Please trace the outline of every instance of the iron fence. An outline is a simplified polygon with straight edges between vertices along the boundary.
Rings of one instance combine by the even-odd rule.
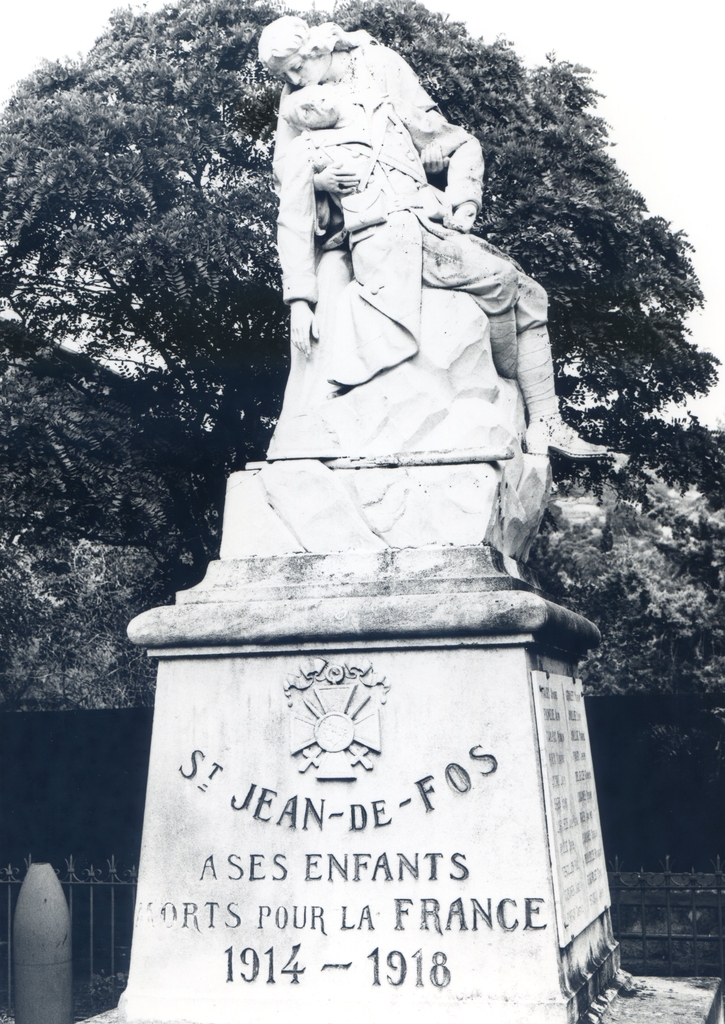
[[[74,857],[70,856],[65,862],[65,871],[55,869],[68,901],[71,923],[74,970],[74,1001],[76,1019],[82,1019],[115,1004],[118,994],[125,986],[129,963],[137,880],[136,866],[122,871],[112,855],[105,870],[90,865],[80,869]],[[0,940],[0,1006],[11,1015],[13,1006],[12,941],[12,923],[19,890],[32,859],[27,857],[21,878],[21,870],[11,865],[0,869],[0,886],[6,890],[0,900],[7,910],[4,934]]]
[[[725,976],[725,937],[723,933],[724,874],[723,863],[718,855],[711,872],[673,871],[668,856],[659,872],[622,870],[617,858],[608,875],[612,901],[612,921],[615,938],[621,943],[622,967],[634,974],[656,974],[670,976]]]
[[[621,944],[622,966],[631,973],[676,976],[725,976],[725,932],[723,926],[725,895],[725,866],[718,855],[711,872],[674,871],[667,857],[660,871],[624,871],[616,857],[609,873],[614,936]],[[137,880],[136,867],[121,871],[114,856],[109,859],[105,871],[91,865],[80,869],[72,856],[65,861],[65,871],[56,871],[66,894],[70,910],[73,944],[75,1016],[80,1020],[115,1004],[128,974]],[[6,906],[5,934],[0,940],[0,1009],[12,1013],[12,923],[19,888],[32,859],[26,858],[24,873],[11,865],[0,869],[0,908]]]

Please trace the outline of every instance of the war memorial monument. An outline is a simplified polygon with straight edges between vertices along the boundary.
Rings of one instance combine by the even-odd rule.
[[[548,600],[524,566],[549,496],[551,451],[573,458],[607,457],[603,449],[577,436],[559,416],[547,327],[545,291],[504,254],[469,232],[481,204],[482,158],[478,140],[445,120],[406,62],[366,34],[284,16],[263,30],[258,50],[270,73],[284,81],[274,163],[280,205],[278,241],[285,299],[291,306],[292,364],[282,412],[265,462],[249,464],[228,481],[221,553],[199,585],[133,620],[129,635],[160,661],[130,976],[114,1020],[142,1022],[349,1024],[396,1020],[436,1024],[570,1024],[598,1020],[621,983],[578,661],[599,639],[593,624]],[[428,182],[446,170],[444,190]]]

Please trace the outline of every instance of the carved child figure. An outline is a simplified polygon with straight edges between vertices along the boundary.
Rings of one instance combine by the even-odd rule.
[[[519,382],[529,415],[526,445],[531,454],[544,454],[553,449],[578,458],[600,455],[604,449],[584,442],[560,419],[546,321],[546,293],[510,260],[482,240],[469,233],[481,204],[483,162],[479,143],[465,131],[416,106],[397,103],[395,111],[385,96],[368,93],[353,96],[343,85],[329,83],[304,87],[286,96],[279,113],[299,135],[291,142],[281,183],[279,243],[287,301],[293,301],[298,268],[314,260],[314,240],[309,229],[300,234],[299,210],[310,207],[310,192],[317,192],[315,233],[326,247],[349,244],[354,278],[341,297],[332,382],[346,390],[415,355],[418,350],[422,285],[469,292],[490,320],[493,358],[498,374]],[[420,154],[434,144],[440,166],[448,165],[445,194],[428,183]],[[357,183],[355,188],[321,197],[328,183],[342,180]],[[311,341],[292,338],[307,353]]]

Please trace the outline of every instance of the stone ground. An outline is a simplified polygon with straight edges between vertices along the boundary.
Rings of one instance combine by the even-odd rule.
[[[620,993],[600,1019],[600,1024],[679,1024],[722,1024],[723,1018],[719,979],[707,978],[678,978],[634,977],[630,993]]]

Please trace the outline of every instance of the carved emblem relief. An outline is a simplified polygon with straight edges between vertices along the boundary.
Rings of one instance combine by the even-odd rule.
[[[290,754],[299,759],[299,772],[309,771],[321,781],[355,781],[357,765],[371,772],[375,766],[368,755],[381,753],[380,711],[390,688],[383,677],[377,675],[370,661],[364,658],[349,657],[337,664],[318,657],[301,665],[297,674],[288,676],[284,687],[289,706],[292,710],[290,728]]]

